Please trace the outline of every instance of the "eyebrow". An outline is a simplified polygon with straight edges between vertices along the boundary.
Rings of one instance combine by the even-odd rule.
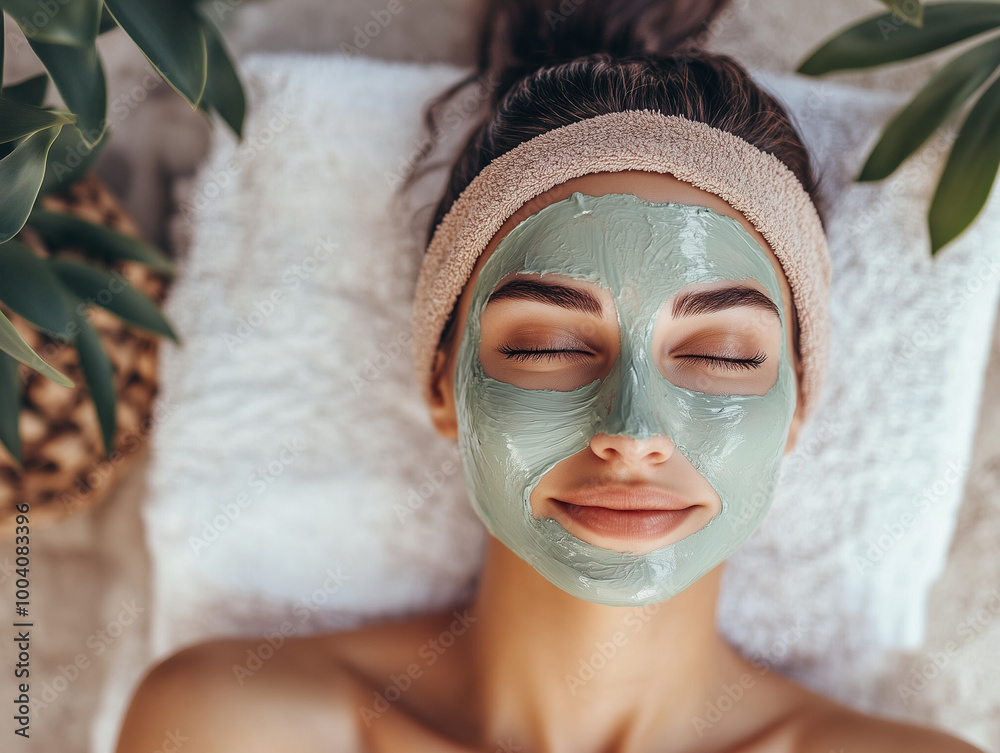
[[[716,312],[730,308],[742,306],[748,306],[773,313],[780,320],[780,313],[775,303],[763,293],[755,289],[743,286],[735,286],[716,290],[696,291],[681,294],[675,299],[672,310],[673,318],[679,318]]]
[[[510,299],[531,300],[558,306],[597,316],[602,315],[603,307],[600,301],[588,291],[529,278],[511,280],[494,291],[487,302]]]
[[[498,300],[531,300],[599,316],[603,310],[601,302],[588,291],[530,278],[521,278],[509,281],[493,292],[488,299],[488,303]],[[681,318],[716,312],[735,307],[746,306],[770,312],[780,319],[779,309],[770,298],[756,289],[743,286],[734,286],[716,290],[686,292],[676,297],[672,310],[672,317]]]

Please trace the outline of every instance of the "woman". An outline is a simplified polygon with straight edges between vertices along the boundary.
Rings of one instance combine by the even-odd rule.
[[[152,669],[136,693],[121,732],[119,752],[156,750],[489,751],[975,751],[944,733],[867,716],[828,700],[740,656],[715,631],[715,611],[724,560],[751,534],[771,502],[781,461],[820,395],[826,358],[829,266],[808,155],[779,104],[758,89],[734,61],[681,45],[705,26],[722,3],[587,2],[558,6],[524,2],[496,3],[488,16],[481,67],[499,82],[491,112],[460,155],[437,213],[417,292],[414,327],[416,368],[437,431],[459,441],[469,498],[491,532],[479,587],[471,604],[455,610],[336,634],[284,639],[254,673],[233,673],[260,641],[219,640],[184,649]]]

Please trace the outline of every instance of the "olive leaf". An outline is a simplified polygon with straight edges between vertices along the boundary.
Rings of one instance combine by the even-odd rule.
[[[0,144],[20,139],[45,129],[73,123],[75,119],[71,113],[63,113],[26,104],[6,96],[0,96]]]
[[[0,350],[0,441],[20,465],[22,458],[18,422],[21,406],[22,387],[16,360]]]
[[[52,335],[68,337],[67,330],[73,315],[70,306],[70,300],[63,285],[44,259],[34,253],[15,239],[0,245],[0,298],[9,308],[32,324]]]
[[[931,135],[956,114],[966,102],[987,80],[1000,64],[1000,37],[980,45],[959,56],[937,71],[905,108],[895,115],[886,127],[857,179],[863,181],[881,180],[894,172],[904,160],[919,149]]]
[[[932,255],[957,236],[973,221],[985,205],[1000,166],[1000,77],[986,91],[969,113],[953,145],[933,198],[928,216],[932,247]]]
[[[89,170],[107,142],[108,129],[99,141],[94,144],[87,143],[79,129],[72,127],[62,129],[50,149],[46,162],[45,174],[38,196],[45,196],[55,191],[72,185],[82,178]]]
[[[41,61],[54,82],[68,109],[76,115],[78,125],[88,143],[97,143],[106,127],[107,94],[105,78],[95,43],[99,31],[103,5],[102,0],[54,0],[50,3],[42,3],[35,0],[0,0],[0,4],[16,21],[32,49]]]
[[[121,276],[90,264],[85,264],[57,258],[49,258],[48,264],[67,290],[89,304],[96,303],[126,321],[144,330],[178,341],[177,336],[157,307],[156,303],[133,287]]]
[[[98,32],[101,14],[102,0],[60,0],[42,3],[37,0],[0,0],[0,7],[12,17],[22,30],[28,39],[48,43],[85,47],[92,44]]]
[[[0,162],[0,243],[6,242],[21,230],[31,210],[39,191],[46,168],[46,160],[50,147],[63,126],[57,126],[39,131],[25,138],[6,156]]]
[[[113,367],[109,358],[102,346],[98,335],[88,321],[85,310],[77,304],[75,315],[76,333],[73,341],[79,356],[79,364],[97,415],[106,456],[112,451],[116,425],[116,409],[117,397],[115,388]]]
[[[125,31],[164,79],[193,107],[197,107],[204,93],[207,77],[207,45],[202,26],[191,3],[171,0],[106,0],[106,7],[117,24]]]
[[[241,138],[246,105],[244,92],[231,57],[216,27],[209,19],[202,17],[202,26],[207,44],[208,56],[208,66],[206,86],[201,104],[203,109],[214,111],[227,123],[237,136]]]
[[[48,84],[48,75],[43,73],[25,80],[17,84],[2,88],[2,97],[37,107],[42,107]]]
[[[76,115],[77,125],[85,142],[92,145],[101,139],[107,126],[107,101],[106,78],[96,47],[93,43],[88,47],[45,43],[29,40],[32,49],[42,62],[69,110]]]
[[[129,260],[139,262],[150,268],[173,277],[175,270],[173,262],[154,246],[101,225],[91,223],[68,214],[36,208],[28,218],[27,224],[40,235],[49,247],[57,248],[74,247],[91,257],[108,263],[120,260]]]
[[[807,75],[820,75],[835,71],[865,68],[905,60],[937,50],[981,33],[1000,27],[1000,2],[948,2],[937,4],[924,4],[923,25],[918,28],[900,21],[891,12],[866,19],[831,38],[817,49],[798,67],[797,72]]]
[[[0,350],[40,372],[61,386],[74,387],[73,381],[48,364],[30,347],[7,317],[0,311]]]

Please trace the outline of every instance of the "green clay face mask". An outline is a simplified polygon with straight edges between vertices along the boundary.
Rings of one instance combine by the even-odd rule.
[[[627,193],[590,197],[578,192],[526,218],[503,238],[482,268],[474,288],[457,359],[455,392],[465,484],[475,510],[492,534],[556,586],[580,598],[609,606],[639,606],[663,601],[685,589],[730,556],[751,535],[771,505],[796,402],[794,373],[787,349],[787,332],[781,288],[766,252],[738,221],[703,206],[648,202]],[[644,438],[665,435],[719,495],[722,510],[702,528],[680,540],[644,554],[614,551],[581,540],[550,517],[533,518],[530,497],[542,476],[561,461],[587,448],[595,434]],[[597,284],[609,291],[615,303],[620,335],[619,354],[605,377],[566,391],[521,388],[486,376],[480,360],[480,319],[493,290],[512,273],[546,276],[553,273]],[[761,283],[780,312],[781,340],[777,381],[764,395],[709,394],[675,386],[660,372],[653,350],[653,331],[664,304],[688,284],[750,279]]]

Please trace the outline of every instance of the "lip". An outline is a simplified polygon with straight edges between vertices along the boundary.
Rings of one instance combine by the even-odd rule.
[[[601,484],[584,487],[562,497],[559,501],[581,507],[601,507],[619,511],[678,511],[693,506],[691,502],[669,491],[647,484],[639,485],[617,484]]]
[[[606,536],[636,540],[644,540],[662,537],[679,528],[699,506],[665,490],[653,486],[601,485],[588,487],[576,491],[562,499],[553,499],[554,503],[571,519],[593,532]]]

